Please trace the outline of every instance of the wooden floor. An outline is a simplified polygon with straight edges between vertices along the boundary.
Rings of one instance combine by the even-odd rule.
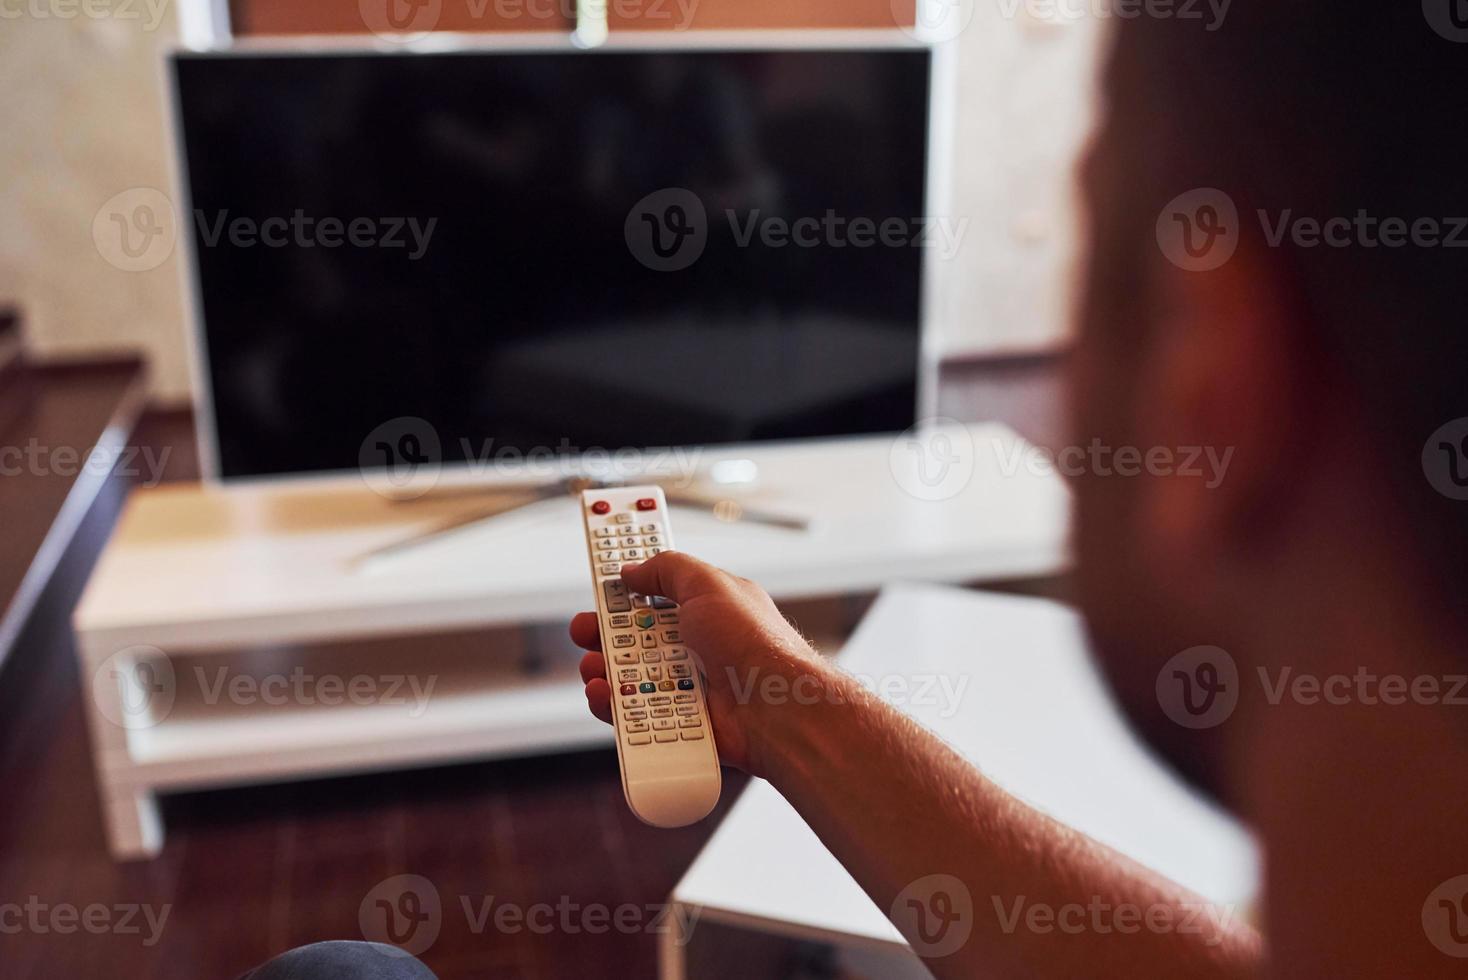
[[[646,924],[744,784],[729,772],[720,811],[697,827],[668,832],[642,827],[623,804],[614,758],[609,751],[167,797],[167,847],[156,861],[122,865],[110,861],[103,844],[74,656],[65,627],[69,612],[126,489],[119,485],[104,495],[32,618],[0,685],[0,980],[55,978],[230,978],[290,946],[331,938],[360,938],[359,908],[375,885],[396,874],[419,874],[433,882],[443,904],[442,933],[423,958],[442,977],[650,977],[656,973],[656,936],[640,929],[586,931],[557,927],[549,934],[474,929],[474,918],[487,903],[575,909],[633,906]],[[1006,420],[1034,440],[1053,445],[1057,437],[1056,369],[1052,361],[1022,361],[951,367],[944,376],[942,414]],[[797,947],[772,951],[711,929],[706,942],[727,951],[697,958],[723,967],[718,974],[743,977],[827,975],[819,950]],[[138,441],[173,446],[170,477],[194,476],[190,421],[177,413],[147,418]],[[158,937],[147,915],[167,918]]]

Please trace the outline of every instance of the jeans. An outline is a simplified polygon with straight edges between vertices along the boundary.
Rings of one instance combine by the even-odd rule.
[[[389,946],[366,942],[330,941],[317,943],[291,950],[246,974],[239,980],[436,980],[435,975],[417,959]]]

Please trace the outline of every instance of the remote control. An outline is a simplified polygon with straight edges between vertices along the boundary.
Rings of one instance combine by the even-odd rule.
[[[623,563],[643,561],[672,548],[668,509],[662,489],[654,486],[586,490],[581,497],[603,651],[612,692],[611,709],[625,796],[632,812],[646,824],[664,828],[686,826],[706,816],[718,801],[721,789],[721,771],[703,691],[704,681],[681,637],[678,606],[668,598],[635,594],[619,577]]]

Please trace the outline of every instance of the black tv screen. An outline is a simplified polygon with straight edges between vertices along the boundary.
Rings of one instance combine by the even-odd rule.
[[[183,54],[173,58],[196,287],[217,471],[227,477],[355,469],[367,434],[392,420],[411,416],[432,424],[445,463],[504,449],[574,453],[595,447],[712,445],[900,431],[916,419],[930,56],[923,48],[886,49],[662,50]]]

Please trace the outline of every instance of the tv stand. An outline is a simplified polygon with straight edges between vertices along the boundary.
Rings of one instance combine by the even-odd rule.
[[[591,601],[575,500],[556,494],[425,540],[422,533],[485,506],[482,494],[441,493],[407,505],[371,493],[354,474],[340,480],[240,485],[170,484],[133,494],[73,617],[110,850],[121,859],[154,856],[164,843],[156,796],[173,791],[610,746],[610,730],[587,714],[563,622]],[[681,548],[761,582],[779,600],[869,592],[896,580],[963,582],[1050,575],[1065,568],[1069,494],[1058,476],[1022,462],[1030,448],[1002,425],[964,428],[973,447],[971,477],[951,495],[934,499],[916,479],[923,461],[890,436],[740,450],[759,465],[760,483],[728,495],[744,509],[805,514],[806,530],[761,524],[674,504]],[[283,708],[202,700],[188,689],[193,678],[258,668],[286,671],[301,665],[323,676],[395,671],[437,677],[435,691],[417,714],[385,704],[287,704]],[[482,635],[494,629],[518,638],[487,654]],[[413,547],[381,550],[419,535]]]

